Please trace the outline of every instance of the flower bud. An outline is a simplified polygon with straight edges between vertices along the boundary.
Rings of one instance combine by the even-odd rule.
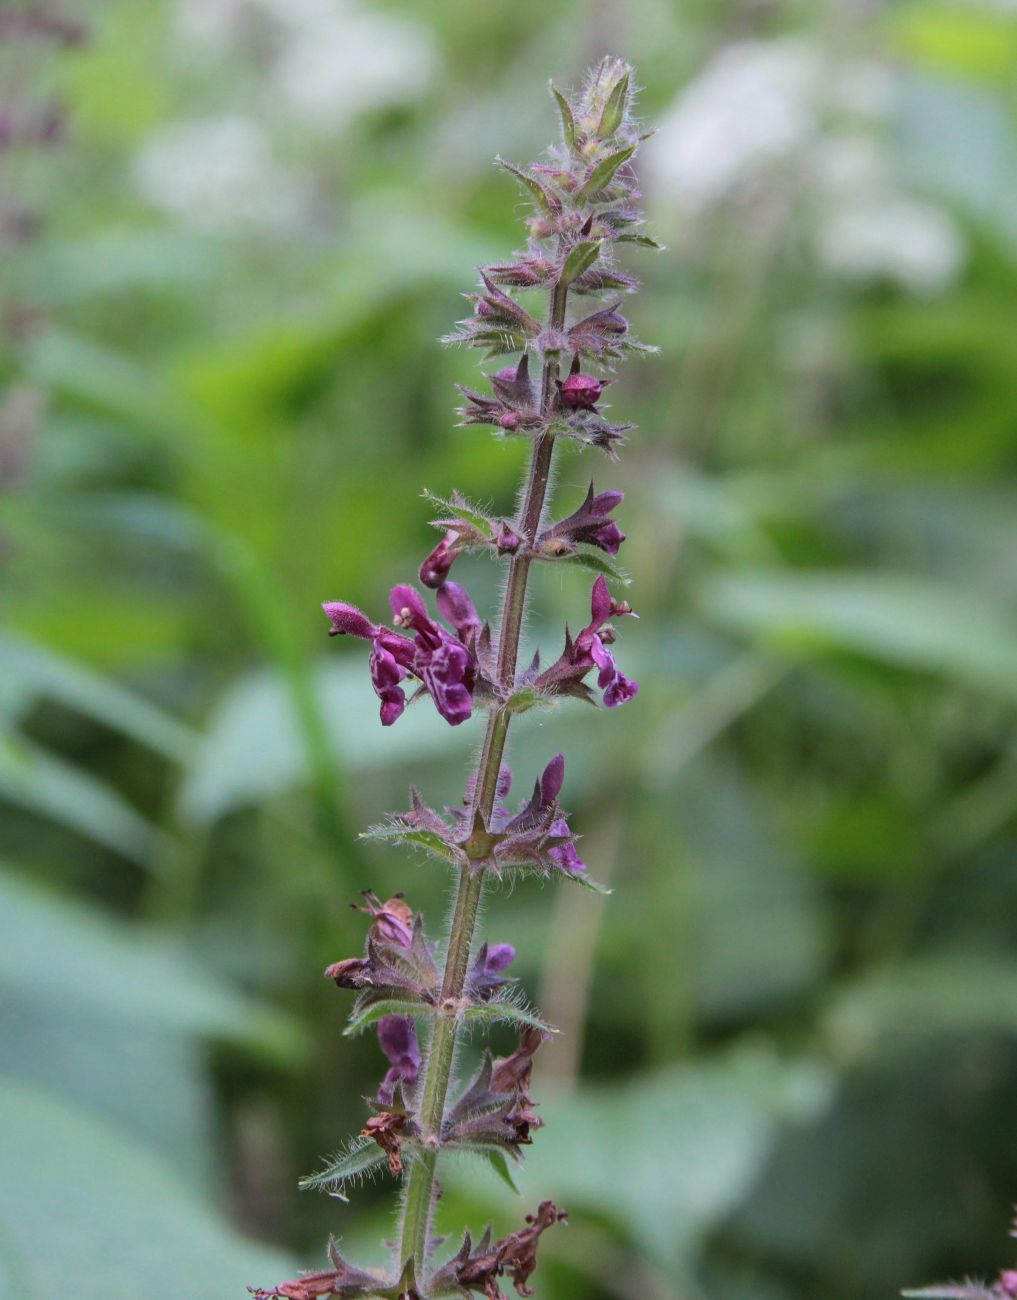
[[[562,385],[561,394],[564,405],[572,409],[595,410],[597,401],[601,398],[605,385],[594,377],[579,372],[568,376]]]
[[[445,581],[452,566],[461,549],[454,544],[458,541],[458,534],[451,530],[446,532],[443,538],[422,563],[419,572],[420,581],[426,586],[433,589],[440,588]]]

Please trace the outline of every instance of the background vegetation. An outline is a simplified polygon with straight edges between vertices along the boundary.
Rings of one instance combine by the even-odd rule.
[[[642,169],[654,226],[670,251],[632,261],[647,283],[632,315],[663,356],[628,367],[611,396],[641,426],[620,467],[566,457],[560,500],[577,501],[590,476],[624,486],[630,595],[643,620],[625,629],[624,666],[643,682],[638,702],[601,720],[576,707],[520,723],[513,761],[527,773],[562,743],[571,765],[567,792],[593,874],[616,888],[607,904],[565,887],[529,886],[489,906],[489,934],[517,942],[521,975],[562,1029],[536,1088],[546,1122],[521,1181],[527,1205],[549,1193],[571,1209],[572,1227],[547,1239],[540,1295],[698,1300],[858,1300],[945,1275],[995,1270],[1017,1188],[1017,875],[1017,496],[1013,476],[1017,427],[1017,14],[1007,1],[804,4],[715,0],[477,4],[470,0],[91,0],[82,46],[5,40],[4,101],[67,107],[66,142],[0,152],[2,198],[42,214],[41,231],[4,246],[0,674],[0,1293],[34,1298],[68,1287],[79,1300],[219,1300],[319,1263],[329,1230],[377,1262],[392,1219],[390,1186],[367,1186],[348,1205],[296,1191],[296,1181],[359,1125],[383,1063],[374,1042],[339,1037],[346,1004],[320,970],[359,947],[364,924],[346,906],[362,888],[403,889],[438,925],[447,884],[432,867],[358,847],[356,832],[402,801],[411,774],[433,802],[459,798],[475,724],[454,731],[424,708],[382,733],[360,648],[327,643],[319,600],[344,597],[375,611],[431,545],[420,488],[458,488],[508,511],[524,445],[453,427],[453,382],[474,376],[471,357],[438,348],[480,263],[519,243],[518,196],[490,158],[535,156],[554,123],[545,81],[566,85],[604,48],[636,61],[659,132]],[[514,1222],[522,1203],[464,1169],[442,1201],[445,1225]],[[534,637],[585,608],[582,582],[540,585]],[[477,562],[470,583],[491,598],[498,574]]]

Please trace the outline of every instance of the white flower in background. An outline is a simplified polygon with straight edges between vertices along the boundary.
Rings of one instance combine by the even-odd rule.
[[[855,279],[887,279],[919,293],[933,293],[948,286],[960,271],[964,260],[964,245],[956,226],[939,207],[891,192],[877,193],[845,202],[827,213],[817,233],[817,252],[830,271]]]
[[[313,20],[294,29],[281,50],[271,76],[282,101],[313,124],[332,130],[360,112],[411,99],[429,83],[435,66],[435,51],[427,32],[414,21],[345,4],[334,5]]]
[[[661,121],[645,152],[645,164],[655,186],[688,210],[701,211],[731,196],[737,187],[768,173],[774,165],[789,158],[805,145],[817,126],[811,100],[820,65],[815,50],[801,40],[785,39],[773,41],[742,41],[726,47],[683,91]]]
[[[291,176],[274,161],[264,136],[254,122],[236,115],[174,123],[153,135],[135,161],[135,178],[139,191],[151,204],[199,229],[215,231],[241,224],[268,227],[286,226],[298,215],[301,205],[299,189]]]
[[[267,73],[278,97],[276,101],[316,127],[330,131],[343,126],[358,113],[411,99],[429,84],[437,62],[434,43],[426,28],[410,17],[375,10],[359,0],[178,0],[178,26],[183,39],[209,46],[225,56],[237,46],[245,28],[253,22],[272,34]]]
[[[646,184],[668,203],[674,224],[668,234],[702,235],[722,204],[743,202],[745,219],[754,220],[755,198],[762,190],[788,189],[793,214],[808,210],[818,260],[832,274],[857,279],[888,279],[913,292],[933,292],[948,285],[964,264],[964,243],[947,211],[913,197],[894,179],[891,158],[881,137],[893,107],[895,72],[888,66],[869,59],[832,60],[801,38],[739,41],[721,50],[707,67],[682,90],[646,151]]]

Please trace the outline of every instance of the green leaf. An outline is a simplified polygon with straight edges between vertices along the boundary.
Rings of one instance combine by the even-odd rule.
[[[563,874],[571,881],[601,896],[607,897],[613,893],[613,890],[597,882],[589,877],[583,872],[569,872],[565,873],[558,873],[559,875]]]
[[[1017,698],[1017,622],[995,603],[950,586],[903,574],[838,572],[759,572],[716,577],[702,590],[705,606],[715,619],[766,642],[798,653],[849,650],[917,670],[939,673],[999,693],[1010,699]]]
[[[494,530],[491,520],[486,514],[463,499],[451,500],[437,496],[425,489],[421,494],[425,499],[447,512],[452,517],[461,518],[472,524],[482,535],[489,538],[494,536]]]
[[[181,1300],[220,1300],[227,1295],[243,1295],[248,1284],[271,1285],[297,1272],[292,1259],[239,1238],[205,1196],[197,1195],[155,1155],[135,1145],[113,1128],[44,1091],[0,1079],[0,1225],[0,1292],[26,1300],[40,1300],[54,1294],[54,1278],[72,1278],[75,1300]]]
[[[551,84],[550,88],[556,102],[561,118],[563,135],[566,146],[575,156],[577,152],[577,136],[575,120],[568,100]]]
[[[92,908],[55,897],[0,870],[0,990],[4,997],[29,996],[44,1003],[86,1010],[171,1031],[212,1036],[265,1050],[280,1061],[302,1056],[306,1044],[289,1019],[264,1008],[203,970],[195,955],[157,930],[117,923]]]
[[[655,239],[647,235],[639,233],[624,233],[616,236],[616,242],[627,242],[658,251],[665,251],[666,246]]]
[[[533,1010],[524,1004],[520,1004],[507,999],[496,1000],[474,1003],[464,1010],[464,1017],[468,1020],[482,1020],[528,1026],[554,1035],[560,1031],[545,1021]]]
[[[17,685],[43,695],[129,736],[174,761],[184,762],[191,755],[196,738],[188,728],[157,707],[119,685],[39,644],[6,634],[0,637],[0,677],[6,685]]]
[[[533,177],[522,169],[500,157],[496,157],[496,163],[516,178],[529,192],[543,212],[550,215],[552,211],[552,199],[547,189]]]
[[[786,1125],[815,1122],[829,1103],[832,1089],[828,1073],[811,1062],[787,1061],[764,1049],[744,1048],[716,1059],[670,1069],[611,1086],[591,1087],[541,1103],[546,1126],[526,1155],[527,1183],[574,1212],[600,1214],[631,1235],[648,1259],[669,1270],[689,1263],[702,1238],[734,1211],[761,1174]],[[450,1191],[485,1200],[485,1209],[511,1205],[492,1196],[488,1180],[468,1161],[448,1161],[443,1181]]]
[[[621,584],[630,585],[631,579],[625,571],[615,564],[610,557],[598,550],[582,550],[556,559],[552,558],[548,560],[549,563],[565,565],[604,575]]]
[[[593,240],[578,243],[571,249],[564,263],[560,282],[563,286],[567,286],[577,279],[596,262],[603,242],[602,240]]]
[[[577,201],[581,202],[593,198],[608,186],[621,166],[631,158],[636,150],[634,145],[611,154],[596,165],[585,183],[576,195]]]
[[[407,1016],[426,1015],[432,1016],[436,1013],[434,1007],[422,1002],[397,999],[383,999],[369,1004],[361,1010],[354,1010],[346,1027],[343,1031],[344,1036],[353,1037],[385,1016],[390,1015],[403,1015]]]
[[[353,1141],[347,1151],[338,1155],[322,1170],[301,1179],[299,1185],[302,1190],[322,1190],[343,1200],[349,1199],[339,1190],[343,1184],[370,1174],[386,1161],[385,1151],[371,1139],[358,1138]]]
[[[453,863],[458,860],[450,846],[437,834],[430,831],[401,826],[397,823],[386,823],[369,829],[359,835],[360,839],[402,843],[420,847],[434,856],[446,862]]]
[[[239,807],[258,802],[309,782],[308,756],[284,675],[261,669],[240,678],[227,689],[212,712],[179,794],[182,817],[196,824],[207,824]],[[357,766],[360,771],[429,758],[456,750],[461,743],[461,729],[450,729],[431,707],[410,707],[395,728],[382,728],[378,719],[378,702],[370,684],[365,657],[355,645],[342,662],[321,663],[314,672],[312,700],[324,727],[331,754],[340,762],[352,736],[357,739]]]
[[[0,797],[89,838],[142,867],[152,869],[170,844],[169,838],[129,805],[111,786],[18,737],[0,735]]]
[[[519,1191],[512,1174],[506,1149],[500,1146],[480,1143],[458,1143],[449,1149],[456,1154],[473,1155],[485,1161],[489,1167],[512,1192],[518,1195]]]
[[[624,119],[627,102],[630,77],[628,71],[615,85],[607,101],[597,129],[597,135],[603,139],[609,139],[614,136]]]

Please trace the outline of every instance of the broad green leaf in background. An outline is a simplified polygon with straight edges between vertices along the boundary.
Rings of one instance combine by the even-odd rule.
[[[225,1039],[285,1060],[301,1053],[302,1042],[291,1021],[229,988],[224,982],[201,969],[197,958],[168,936],[115,922],[88,906],[53,896],[6,872],[0,873],[0,987],[9,998],[27,996],[70,1008],[78,1007],[169,1030]]]
[[[243,1240],[225,1224],[216,1206],[193,1192],[155,1156],[135,1146],[120,1133],[45,1091],[0,1080],[0,1165],[5,1173],[0,1186],[0,1294],[24,1300],[49,1300],[56,1290],[70,1290],[80,1300],[212,1300],[245,1293],[247,1285],[272,1285],[295,1272],[293,1263],[281,1254]]]
[[[717,576],[703,584],[701,595],[704,610],[713,618],[769,646],[821,653],[828,650],[848,650],[917,670],[940,674],[1017,700],[1017,619],[992,603],[946,585],[900,574],[831,572],[805,573],[761,571]]]
[[[830,1080],[820,1067],[804,1062],[783,1062],[764,1052],[745,1047],[717,1061],[676,1068],[613,1087],[586,1088],[574,1096],[542,1099],[541,1114],[546,1123],[517,1177],[523,1196],[549,1196],[578,1213],[600,1213],[623,1224],[635,1242],[662,1266],[672,1268],[686,1259],[700,1237],[735,1205],[761,1169],[783,1125],[815,1120],[830,1101]],[[461,1162],[449,1162],[446,1176],[451,1187],[478,1195],[487,1204],[503,1204]]]
[[[145,699],[111,680],[58,654],[47,647],[5,634],[0,636],[0,675],[6,687],[13,684],[65,705],[139,741],[172,760],[183,762],[190,756],[195,739],[187,727]]]
[[[294,721],[290,699],[281,676],[261,670],[241,679],[225,692],[205,729],[199,751],[181,789],[180,806],[183,817],[196,823],[212,821],[234,809],[294,787],[306,779],[306,758]],[[371,688],[366,664],[323,664],[315,673],[315,699],[336,759],[341,760],[355,742],[358,770],[442,754],[461,747],[463,734],[472,734],[471,724],[452,730],[424,700],[407,710],[396,726],[383,729],[378,722],[377,699]]]
[[[169,834],[152,825],[111,787],[88,773],[18,737],[0,734],[0,797],[87,837],[143,867],[152,868],[169,841]]]

